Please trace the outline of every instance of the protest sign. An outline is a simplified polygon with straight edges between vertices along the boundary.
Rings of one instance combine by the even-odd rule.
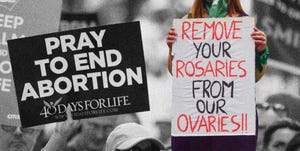
[[[254,19],[249,17],[237,17],[239,18],[201,19],[178,19],[174,20],[174,25],[178,35],[177,39],[173,46],[174,57],[172,61],[173,88],[172,121],[172,136],[207,136],[242,135],[255,135],[255,53],[255,48],[254,43],[250,35],[253,31],[254,23]]]
[[[62,1],[58,0],[32,0],[28,1],[20,0],[2,0],[0,3],[0,123],[3,124],[15,126],[20,126],[20,119],[18,110],[17,101],[12,73],[11,65],[7,45],[7,40],[14,39],[22,37],[35,35],[42,34],[50,32],[57,32],[58,28]]]
[[[12,62],[13,73],[15,81],[17,97],[22,125],[25,127],[53,122],[62,121],[66,119],[65,115],[66,107],[70,105],[74,119],[79,119],[92,117],[143,111],[149,110],[149,106],[146,75],[140,27],[139,22],[127,23],[88,28],[55,33],[8,41],[10,55]]]
[[[258,18],[257,23],[257,27],[264,31],[268,37],[268,46],[271,51],[270,58],[280,62],[289,64],[299,68],[300,64],[299,58],[300,54],[300,1],[298,0],[254,0],[254,12]]]
[[[94,27],[99,25],[97,13],[72,13],[62,12],[61,16],[60,27],[60,31],[65,31],[75,29],[85,28],[90,27]]]

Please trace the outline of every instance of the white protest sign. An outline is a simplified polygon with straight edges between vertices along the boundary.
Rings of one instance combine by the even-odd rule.
[[[255,113],[255,47],[254,42],[251,37],[254,25],[254,19],[249,17],[238,17],[236,18],[206,19],[175,19],[174,22],[175,29],[178,34],[177,40],[173,46],[174,57],[172,63],[173,86],[172,125],[172,136],[211,136],[234,135],[255,135],[255,128],[256,122]]]

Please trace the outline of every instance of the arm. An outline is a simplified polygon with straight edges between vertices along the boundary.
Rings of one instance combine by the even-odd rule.
[[[166,42],[169,48],[168,63],[167,62],[168,66],[168,70],[171,75],[172,75],[172,62],[173,58],[172,51],[172,46],[173,44],[176,40],[177,36],[177,32],[176,32],[174,27],[171,27],[168,33],[166,40]],[[186,19],[188,18],[188,15],[185,15],[185,16],[181,18]]]
[[[267,66],[267,61],[269,53],[269,50],[267,46],[264,51],[260,52],[256,52],[255,65],[256,66],[255,73],[256,82],[260,80],[263,75],[265,74],[267,68],[266,64]]]
[[[66,113],[67,111],[67,120],[63,122],[57,123],[55,130],[50,139],[46,145],[42,150],[43,151],[60,151],[66,144],[68,139],[71,135],[76,130],[80,127],[79,121],[75,120],[72,119],[70,108],[68,106]]]
[[[269,51],[267,45],[267,38],[264,32],[260,31],[259,29],[255,27],[254,30],[254,31],[251,35],[251,36],[253,39],[255,44],[256,50],[255,66],[256,66],[255,72],[255,76],[256,82],[260,80],[263,75],[265,74],[266,70],[266,66],[269,53]]]
[[[54,132],[54,133],[51,137],[47,144],[46,145],[41,151],[59,151],[66,145],[67,141],[67,137],[61,135],[57,132]]]
[[[168,33],[167,37],[166,42],[169,48],[168,63],[168,69],[170,74],[172,75],[172,62],[173,58],[172,51],[172,46],[173,44],[176,40],[177,36],[177,32],[176,32],[174,27],[171,27],[169,32]]]
[[[173,58],[172,54],[172,50],[169,50],[168,61],[168,70],[171,75],[172,75],[172,62]]]

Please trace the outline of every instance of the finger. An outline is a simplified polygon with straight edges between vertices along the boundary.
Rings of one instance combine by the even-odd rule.
[[[266,35],[262,32],[252,32],[251,35],[259,35],[264,36]]]
[[[169,31],[172,32],[173,32],[177,33],[175,29],[175,27],[171,27]]]
[[[170,44],[175,42],[175,40],[167,40],[167,43]]]
[[[169,35],[177,36],[177,32],[175,31],[170,30],[168,34]]]
[[[167,40],[167,44],[170,45],[171,45],[176,41],[174,40]]]
[[[262,40],[254,40],[255,43],[260,44],[266,44],[266,41]]]
[[[261,42],[266,43],[266,41],[264,40],[254,40],[254,42]]]
[[[251,37],[255,40],[259,40],[266,41],[266,38],[263,36],[253,36]]]
[[[67,121],[73,121],[72,115],[71,112],[71,107],[69,104],[66,110],[67,117]]]
[[[175,36],[169,36],[168,35],[167,40],[176,40],[178,38]]]
[[[251,35],[259,35],[266,36],[266,34],[262,31],[261,31],[256,28],[255,28],[254,32],[251,33]]]
[[[267,43],[265,41],[257,40],[254,41],[255,45],[265,45]]]
[[[256,32],[262,35],[265,35],[265,33],[257,28],[257,27],[252,28],[254,29],[254,32]]]
[[[265,39],[266,41],[267,37],[265,35],[257,34],[251,34],[252,39],[257,39],[255,38],[261,39]]]
[[[250,34],[252,35],[259,35],[260,33],[256,31],[255,31]]]
[[[74,124],[77,129],[80,125],[80,120],[74,120],[73,126]]]

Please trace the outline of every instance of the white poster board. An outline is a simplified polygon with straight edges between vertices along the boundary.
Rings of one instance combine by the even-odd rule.
[[[254,19],[249,17],[236,17],[238,18],[200,19],[175,19],[174,22],[175,29],[178,34],[177,39],[173,46],[174,57],[172,63],[173,86],[172,91],[172,136],[214,136],[237,135],[255,135],[256,124],[255,99],[255,47],[254,42],[251,37],[254,25]]]

